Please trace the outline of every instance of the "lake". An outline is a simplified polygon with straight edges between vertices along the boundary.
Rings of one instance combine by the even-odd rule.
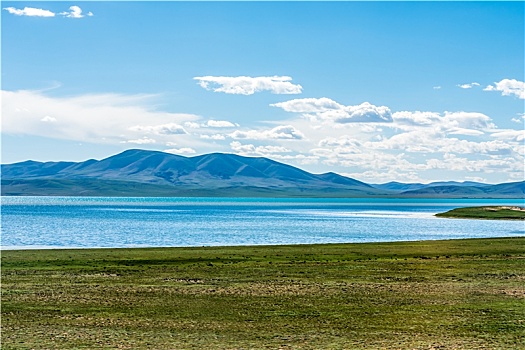
[[[473,220],[435,218],[434,214],[459,207],[487,205],[524,205],[523,200],[465,199],[313,199],[267,198],[131,198],[97,197],[1,197],[2,228],[1,249],[127,247],[168,247],[332,243],[375,242],[525,236],[525,223],[518,221]]]

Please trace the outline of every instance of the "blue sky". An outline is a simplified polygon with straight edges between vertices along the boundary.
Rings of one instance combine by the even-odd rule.
[[[474,180],[492,183],[524,180],[524,2],[82,2],[2,2],[2,164],[26,160],[73,160],[100,159],[129,148],[153,149],[189,156],[213,152],[234,153],[249,156],[264,156],[317,173],[333,171],[367,182],[457,180]]]

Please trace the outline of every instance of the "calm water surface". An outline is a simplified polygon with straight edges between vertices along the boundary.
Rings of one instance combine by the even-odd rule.
[[[60,197],[1,197],[2,249],[72,248],[115,247],[154,247],[289,244],[365,242],[525,236],[525,223],[516,221],[445,219],[435,218],[434,214],[459,207],[486,205],[524,205],[523,200],[361,199],[286,199],[264,198],[126,198]]]

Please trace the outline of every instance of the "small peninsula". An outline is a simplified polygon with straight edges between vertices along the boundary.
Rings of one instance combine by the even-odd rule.
[[[436,214],[437,217],[452,218],[479,219],[502,220],[525,220],[525,207],[513,206],[484,206],[480,207],[457,208],[443,213]]]

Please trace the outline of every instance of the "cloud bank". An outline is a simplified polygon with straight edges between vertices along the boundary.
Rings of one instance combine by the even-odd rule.
[[[218,92],[222,92],[228,94],[234,94],[251,95],[257,92],[268,91],[274,94],[299,94],[303,91],[301,85],[291,83],[292,78],[285,76],[261,77],[255,77],[241,76],[235,77],[213,76],[193,77],[203,89]]]
[[[525,161],[525,132],[522,127],[514,129],[499,129],[488,115],[477,112],[455,111],[436,112],[430,111],[391,111],[387,106],[376,106],[366,102],[355,106],[346,106],[327,98],[297,99],[273,104],[285,111],[299,114],[283,120],[274,120],[272,127],[262,126],[256,122],[243,126],[229,121],[188,114],[169,113],[156,109],[160,95],[147,95],[99,94],[57,98],[48,96],[43,91],[2,91],[2,133],[10,135],[31,135],[86,143],[119,145],[124,148],[134,145],[180,154],[198,154],[214,152],[230,152],[250,156],[263,156],[297,165],[316,165],[316,171],[336,171],[368,182],[387,181],[426,181],[439,178],[465,178],[465,174],[492,179],[499,179],[503,176],[510,181],[524,179],[523,165]],[[524,121],[521,113],[518,121]]]

